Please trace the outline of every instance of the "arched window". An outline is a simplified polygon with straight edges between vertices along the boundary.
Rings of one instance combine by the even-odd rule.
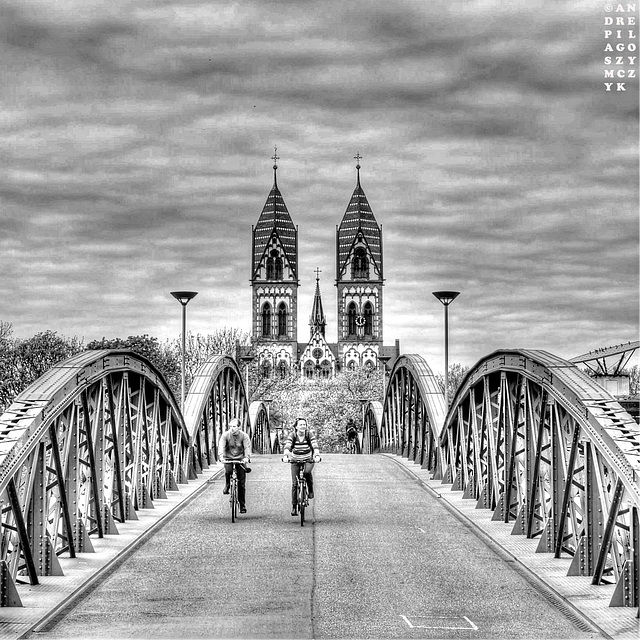
[[[310,360],[305,363],[304,368],[304,374],[306,378],[311,379],[314,377],[314,373],[315,367],[314,362]]]
[[[278,365],[278,373],[280,378],[282,379],[286,378],[286,377],[288,373],[288,367],[286,362],[284,361],[280,361]]]
[[[270,337],[271,335],[272,313],[271,306],[269,303],[265,303],[262,310],[262,337]]]
[[[352,301],[348,306],[348,335],[356,335],[356,323],[357,311],[356,304]]]
[[[357,279],[368,279],[369,275],[369,262],[367,258],[365,249],[362,247],[358,247],[355,252],[352,264],[352,278]]]
[[[356,369],[356,363],[354,360],[350,360],[347,365],[347,369],[352,371]]]
[[[325,360],[321,363],[321,377],[327,379],[331,377],[331,365],[329,361]]]
[[[278,337],[287,337],[287,310],[285,302],[281,302],[278,308]]]
[[[269,362],[264,360],[261,366],[261,374],[263,378],[269,378],[271,374],[271,367]]]
[[[275,280],[282,280],[283,278],[283,262],[282,258],[278,256],[278,257],[275,258]]]
[[[364,368],[367,373],[371,373],[375,368],[375,364],[370,360],[367,360],[364,365]]]
[[[272,257],[268,257],[266,263],[266,279],[269,280],[273,280],[274,278],[274,260]]]
[[[366,302],[364,306],[364,336],[372,336],[373,332],[373,307],[370,302]]]

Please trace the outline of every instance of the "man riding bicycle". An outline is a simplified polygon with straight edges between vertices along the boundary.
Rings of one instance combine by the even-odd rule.
[[[238,479],[238,500],[240,504],[240,513],[246,513],[246,505],[245,501],[246,491],[246,473],[252,471],[245,465],[249,463],[251,454],[251,443],[247,434],[240,429],[240,422],[237,418],[233,418],[229,423],[229,429],[223,433],[219,441],[218,453],[220,461],[224,463],[225,473],[225,485],[223,489],[223,494],[229,494],[231,477],[234,463],[236,464],[236,471]]]
[[[313,472],[314,463],[320,460],[320,452],[315,435],[312,431],[308,429],[306,419],[298,418],[295,423],[294,428],[288,436],[284,446],[283,460],[291,462],[292,489],[291,493],[292,505],[291,516],[298,516],[297,503],[297,486],[300,467],[304,464],[304,476],[307,482],[309,499],[314,498],[313,487]]]

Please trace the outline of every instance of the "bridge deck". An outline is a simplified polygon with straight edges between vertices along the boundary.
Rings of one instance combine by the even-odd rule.
[[[19,637],[34,626],[47,637],[158,637],[284,637],[575,638],[598,637],[597,631],[584,622],[582,611],[612,638],[638,638],[638,624],[633,610],[609,609],[600,612],[587,579],[565,579],[566,563],[552,560],[548,554],[533,554],[523,536],[510,536],[499,523],[491,523],[489,511],[476,510],[457,493],[432,480],[415,465],[394,456],[335,456],[328,456],[316,469],[316,495],[310,515],[312,521],[304,529],[288,514],[289,470],[274,457],[258,457],[248,478],[248,514],[232,525],[228,517],[228,501],[220,493],[221,484],[212,470],[161,502],[138,522],[121,525],[121,534],[95,543],[96,554],[83,554],[80,561],[64,561],[65,578],[49,577],[37,588],[19,587],[24,609],[3,609],[3,637]],[[54,611],[91,575],[124,550],[134,537],[164,518],[164,526],[157,529],[66,610]],[[513,560],[512,554],[549,582],[551,589],[543,587]],[[191,494],[175,518],[165,517]],[[453,516],[444,503],[455,505],[464,515]],[[476,524],[485,533],[471,533]],[[466,517],[475,523],[472,527],[463,523]]]

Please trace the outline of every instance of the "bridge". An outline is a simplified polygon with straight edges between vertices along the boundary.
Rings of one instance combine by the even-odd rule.
[[[96,637],[298,637],[639,637],[640,427],[613,396],[572,363],[540,350],[500,350],[483,357],[466,375],[447,409],[434,374],[420,355],[401,355],[387,380],[384,402],[367,401],[363,409],[362,456],[329,455],[317,469],[318,487],[309,528],[294,528],[286,510],[288,483],[278,462],[279,444],[264,401],[250,403],[235,360],[219,355],[205,363],[192,383],[182,411],[160,372],[145,358],[130,351],[86,351],[56,366],[19,395],[0,419],[0,490],[2,502],[0,576],[1,636]],[[243,419],[257,454],[249,484],[255,493],[247,521],[232,525],[225,516],[216,443],[231,415]],[[178,625],[166,631],[155,619],[130,617],[143,594],[164,604],[161,614]],[[245,552],[229,563],[230,538]],[[100,587],[105,580],[115,580],[120,588]]]

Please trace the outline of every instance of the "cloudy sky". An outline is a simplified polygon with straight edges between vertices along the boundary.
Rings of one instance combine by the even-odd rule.
[[[627,81],[628,92],[604,91],[605,2],[461,0],[249,0],[242,2],[207,0],[0,0],[0,155],[0,320],[11,323],[18,338],[48,329],[87,340],[147,333],[163,340],[180,334],[180,308],[168,291],[182,288],[200,292],[188,308],[189,329],[205,334],[228,325],[250,330],[250,235],[273,183],[272,152],[278,146],[278,184],[299,233],[300,287],[299,340],[307,339],[316,266],[320,269],[329,340],[335,340],[335,232],[355,186],[355,154],[362,154],[361,182],[378,222],[383,225],[385,260],[385,344],[399,339],[403,353],[421,353],[436,372],[443,369],[443,308],[430,292],[450,288],[463,292],[450,309],[450,361],[470,365],[497,348],[536,348],[569,358],[595,348],[638,339],[638,80]]]

